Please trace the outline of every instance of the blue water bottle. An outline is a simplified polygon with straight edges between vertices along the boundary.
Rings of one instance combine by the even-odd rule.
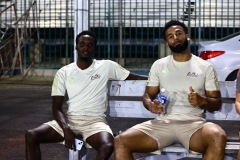
[[[167,97],[165,88],[163,88],[159,91],[161,92],[157,95],[157,100],[161,103],[164,108],[163,107],[163,112],[161,113],[165,114],[166,112]]]

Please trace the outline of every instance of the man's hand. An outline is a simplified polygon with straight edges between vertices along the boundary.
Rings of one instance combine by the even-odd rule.
[[[157,99],[154,99],[150,104],[149,108],[148,106],[149,111],[150,111],[155,114],[161,114],[164,110],[164,108],[161,104]]]
[[[72,150],[76,151],[76,147],[75,140],[76,136],[73,131],[69,128],[67,128],[63,130],[64,132],[65,147],[69,148],[70,149],[74,149]]]
[[[205,104],[205,100],[206,98],[200,95],[196,92],[194,90],[191,85],[189,88],[190,93],[188,95],[188,100],[191,105],[195,107],[199,106],[203,106]]]

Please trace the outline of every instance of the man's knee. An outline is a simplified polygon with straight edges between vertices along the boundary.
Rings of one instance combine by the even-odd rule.
[[[223,142],[225,143],[227,140],[227,136],[225,132],[226,131],[221,130],[217,132],[217,135],[218,139],[219,139]]]
[[[114,138],[114,148],[118,148],[122,147],[126,149],[126,144],[123,142],[125,142],[123,137],[121,134],[117,136]]]
[[[225,148],[227,141],[227,136],[224,130],[220,129],[221,130],[216,130],[212,131],[211,135],[212,139],[213,140],[209,143],[213,142],[211,143],[214,143],[220,147],[225,149]]]
[[[112,150],[113,150],[114,147],[113,142],[110,142],[105,144],[104,143],[103,147],[109,150],[109,149]]]
[[[107,142],[109,143],[105,143],[101,145],[97,151],[100,152],[105,152],[103,153],[107,152],[105,153],[110,152],[111,152],[115,149],[114,148],[113,142]]]
[[[37,137],[36,133],[32,130],[28,130],[25,134],[25,139],[26,143],[32,143],[37,142]]]

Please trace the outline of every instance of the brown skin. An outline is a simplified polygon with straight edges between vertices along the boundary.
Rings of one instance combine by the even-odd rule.
[[[222,128],[215,124],[209,124],[200,129],[194,133],[190,139],[190,150],[202,153],[205,153],[203,159],[206,160],[224,160],[224,153],[226,142],[226,133]],[[129,160],[133,159],[132,152],[140,152],[144,153],[151,152],[158,150],[158,145],[156,141],[152,138],[146,134],[140,131],[131,128],[117,136],[114,141],[115,155],[115,160],[122,160],[120,159]],[[207,96],[203,96],[194,91],[194,89],[189,85],[189,92],[188,96],[189,102],[193,107],[200,106],[204,106],[207,110],[211,111],[215,111],[220,109],[222,104],[220,91],[205,91]],[[156,114],[160,114],[162,112],[163,108],[159,102],[155,98],[159,91],[159,86],[146,86],[146,90],[143,99],[143,103],[146,108],[151,112]],[[188,34],[185,34],[184,30],[180,25],[176,25],[168,28],[165,33],[166,35],[166,40],[168,45],[174,46],[183,44],[184,40],[189,37]],[[188,48],[179,53],[181,54],[172,52],[173,57],[175,61],[184,62],[190,60],[192,55],[189,48]]]
[[[237,159],[240,160],[240,150],[239,150]],[[239,140],[240,138],[240,131],[239,133]]]
[[[52,109],[54,118],[62,128],[64,133],[64,137],[63,137],[53,129],[49,126],[44,124],[36,128],[30,130],[25,134],[26,144],[26,160],[41,160],[41,154],[39,145],[42,143],[52,143],[65,141],[65,147],[76,150],[75,141],[76,136],[67,124],[67,120],[63,111],[64,96],[52,96]],[[90,145],[98,152],[96,158],[98,160],[107,160],[111,156],[113,149],[113,141],[114,137],[107,132],[100,132],[91,136],[86,139],[87,143]],[[92,64],[93,60],[93,56],[95,52],[95,47],[96,47],[94,38],[88,35],[84,35],[79,38],[76,47],[78,54],[77,66],[83,70],[88,68]],[[145,76],[141,76],[136,74],[130,73],[126,79],[133,80],[145,80],[148,78]]]
[[[236,92],[236,94],[235,105],[237,113],[240,114],[240,92]],[[236,82],[237,84],[240,83],[240,79],[238,77]],[[239,149],[238,156],[238,160],[240,160],[240,151]],[[239,140],[240,138],[240,131],[239,133]]]
[[[235,104],[237,113],[240,114],[240,92],[237,92],[236,95]]]

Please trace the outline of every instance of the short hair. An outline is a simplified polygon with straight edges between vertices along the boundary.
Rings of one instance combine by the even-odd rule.
[[[166,36],[165,33],[168,28],[172,26],[177,25],[181,26],[184,30],[185,33],[188,34],[188,29],[186,25],[182,22],[176,20],[172,20],[168,22],[167,22],[164,27],[162,31],[163,38],[166,40]]]
[[[85,30],[83,31],[77,35],[76,40],[76,46],[78,43],[78,39],[83,35],[88,35],[94,38],[95,42],[95,46],[97,43],[97,36],[92,32],[88,30]]]

